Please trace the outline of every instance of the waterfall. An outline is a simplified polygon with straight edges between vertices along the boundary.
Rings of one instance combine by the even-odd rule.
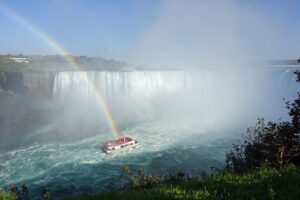
[[[208,70],[203,73],[196,73],[180,71],[144,71],[122,72],[96,72],[90,71],[88,72],[60,72],[56,74],[53,89],[53,95],[54,99],[62,99],[75,95],[79,95],[83,97],[92,97],[95,95],[92,87],[96,87],[100,91],[103,96],[107,98],[114,93],[131,96],[150,96],[154,94],[166,92],[171,92],[185,89],[192,90],[190,89],[200,88],[205,89],[205,85],[212,81],[213,78]],[[85,76],[90,81],[86,82]]]
[[[141,71],[119,72],[98,72],[94,71],[80,72],[59,72],[55,75],[52,94],[54,99],[58,99],[63,100],[68,97],[76,96],[85,97],[94,97],[95,93],[93,87],[97,88],[104,97],[107,98],[113,94],[120,94],[133,97],[136,96],[142,96],[149,97],[155,94],[173,92],[181,90],[195,90],[204,92],[219,84],[223,84],[222,81],[226,75],[220,72],[209,70],[203,70],[201,71]],[[257,82],[258,77],[265,84],[273,84],[271,85],[285,91],[285,89],[292,90],[295,83],[295,75],[293,75],[293,70],[270,70],[266,71],[262,70],[253,78],[253,82]],[[287,88],[291,86],[292,84],[292,88]],[[87,83],[85,76],[88,80]]]
[[[228,120],[232,121],[243,119],[247,121],[255,119],[259,116],[265,116],[275,120],[287,113],[282,98],[293,100],[296,96],[298,85],[295,80],[296,77],[291,69],[250,69],[237,71],[219,70],[213,70],[177,71],[126,71],[110,72],[106,71],[66,72],[57,72],[54,79],[52,98],[57,101],[69,106],[72,111],[82,106],[91,107],[87,113],[92,113],[92,107],[93,103],[96,98],[95,87],[106,100],[110,108],[117,118],[136,119],[140,119],[146,115],[150,116],[161,116],[163,115],[167,117],[180,116],[184,117],[189,115],[196,116],[202,121],[208,121],[212,123],[217,123]],[[71,104],[75,99],[81,101],[73,105]]]

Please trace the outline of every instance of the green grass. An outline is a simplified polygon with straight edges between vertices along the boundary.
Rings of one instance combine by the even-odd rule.
[[[16,200],[16,196],[8,193],[4,192],[2,188],[0,186],[0,200]]]
[[[240,175],[235,175],[230,173],[204,178],[203,179],[195,178],[180,184],[139,190],[131,190],[107,192],[92,196],[73,197],[68,199],[81,200],[94,200],[98,199],[111,200],[119,199],[126,200],[165,199],[213,199],[217,200],[222,199],[285,199],[283,200],[292,199],[300,199],[300,169],[292,166],[280,170],[264,168],[259,170]]]

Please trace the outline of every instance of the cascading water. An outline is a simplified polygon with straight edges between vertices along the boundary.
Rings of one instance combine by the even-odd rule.
[[[149,96],[158,92],[170,92],[185,89],[191,89],[197,87],[205,89],[205,85],[213,78],[210,71],[205,71],[201,73],[197,73],[180,71],[134,71],[132,72],[59,72],[55,77],[53,92],[53,97],[56,99],[63,99],[71,95],[82,95],[86,97],[93,97],[93,90],[91,84],[95,85],[101,92],[104,97],[109,97],[110,93],[121,93],[125,95],[136,96],[136,95],[143,96]],[[90,81],[91,85],[85,81],[85,75]]]
[[[211,167],[220,167],[224,164],[225,154],[231,148],[232,140],[238,139],[245,128],[254,124],[257,117],[268,116],[272,119],[276,120],[286,112],[282,98],[292,99],[296,96],[297,87],[293,70],[253,70],[237,72],[217,70],[179,71],[138,71],[116,72],[57,72],[54,78],[51,102],[58,103],[58,108],[53,118],[56,123],[41,127],[28,134],[24,134],[24,142],[18,147],[8,151],[0,152],[0,185],[6,185],[12,182],[18,185],[26,183],[34,194],[39,194],[42,187],[48,187],[53,195],[60,197],[66,195],[84,193],[94,193],[109,187],[118,187],[122,186],[121,180],[122,166],[129,163],[143,168],[146,172],[155,173],[161,173],[179,170],[184,170],[188,173],[193,174]],[[126,154],[105,155],[101,150],[101,143],[112,137],[109,130],[104,128],[106,120],[101,121],[101,109],[94,107],[93,101],[96,100],[94,86],[99,90],[108,103],[124,135],[130,135],[138,139],[141,146],[133,151]],[[76,127],[66,134],[62,136],[58,134],[65,126]],[[240,128],[235,129],[244,119],[246,123]],[[91,129],[82,128],[87,121]],[[98,125],[94,129],[91,121]],[[85,82],[87,76],[90,83]],[[91,130],[96,134],[88,134]],[[81,137],[76,137],[76,132]]]
[[[291,98],[296,94],[295,89],[296,82],[293,74],[293,70],[284,70],[273,69],[269,70],[255,70],[243,71],[235,73],[217,70],[179,71],[141,71],[119,72],[60,72],[56,74],[54,81],[53,92],[53,100],[58,101],[63,104],[69,103],[75,99],[96,99],[95,87],[108,103],[119,123],[123,120],[118,118],[136,118],[144,118],[136,115],[142,112],[145,116],[150,113],[151,116],[158,115],[171,117],[180,114],[193,114],[197,116],[202,122],[207,121],[211,122],[220,117],[218,124],[230,114],[232,119],[239,118],[241,113],[246,114],[248,108],[254,118],[261,114],[268,115],[268,113],[253,113],[251,106],[256,106],[258,110],[263,110],[269,112],[267,107],[269,98],[273,98],[273,106],[277,102],[279,107],[282,103],[282,97]],[[84,102],[80,105],[93,104],[90,102]],[[86,76],[89,81],[86,81]]]
[[[99,89],[103,96],[108,97],[112,93],[122,93],[123,95],[140,96],[149,96],[156,93],[163,92],[173,92],[177,90],[196,89],[204,90],[220,80],[220,75],[218,72],[210,70],[203,71],[143,71],[121,72],[97,72],[93,71],[83,72],[58,72],[54,79],[53,94],[53,98],[62,100],[67,97],[79,95],[86,97],[93,97],[94,93],[91,84],[94,85]],[[293,76],[293,70],[262,70],[257,72],[257,77],[264,79],[272,84],[276,83],[277,86],[286,87],[294,83],[295,79]],[[86,82],[85,77],[86,75],[90,81],[90,84]],[[293,88],[289,88],[291,91]]]

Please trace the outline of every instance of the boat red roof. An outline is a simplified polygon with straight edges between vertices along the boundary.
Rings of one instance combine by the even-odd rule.
[[[124,143],[129,142],[133,140],[133,138],[129,137],[120,137],[122,138],[118,138],[114,140],[112,140],[105,142],[105,145],[109,146],[113,146],[120,145]]]

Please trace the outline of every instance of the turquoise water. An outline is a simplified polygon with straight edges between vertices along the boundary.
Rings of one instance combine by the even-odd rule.
[[[49,188],[52,194],[57,197],[61,197],[69,195],[95,193],[103,190],[122,187],[128,183],[123,177],[122,167],[126,164],[132,165],[133,169],[141,168],[147,173],[156,174],[173,172],[182,170],[189,174],[198,174],[204,170],[208,170],[212,167],[222,167],[224,163],[225,155],[231,147],[232,140],[228,139],[228,133],[224,138],[224,133],[210,132],[206,130],[197,129],[195,124],[186,124],[175,122],[151,122],[131,126],[122,132],[122,135],[129,135],[137,138],[140,144],[138,148],[122,152],[119,152],[108,155],[101,151],[101,146],[103,142],[111,138],[111,134],[99,134],[92,136],[76,138],[61,136],[57,135],[56,139],[47,139],[47,135],[55,135],[55,130],[54,126],[45,127],[23,138],[22,145],[18,147],[0,154],[0,185],[6,185],[13,182],[17,185],[27,184],[33,196],[37,194],[45,187]]]

